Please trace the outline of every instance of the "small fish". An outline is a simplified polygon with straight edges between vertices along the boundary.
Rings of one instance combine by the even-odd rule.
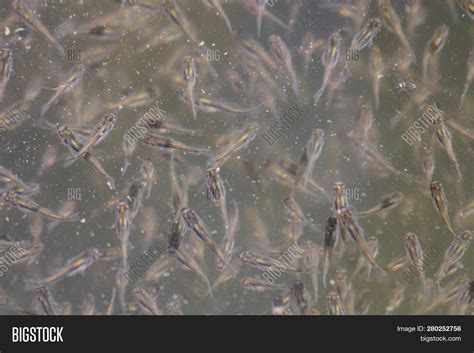
[[[187,268],[197,274],[197,276],[201,278],[207,286],[208,290],[208,293],[211,298],[213,297],[212,287],[208,276],[202,268],[194,258],[187,252],[183,249],[180,249],[175,252],[175,256],[178,261]]]
[[[139,171],[141,178],[142,182],[144,183],[147,196],[147,200],[150,197],[151,191],[152,186],[155,181],[156,177],[156,172],[155,168],[153,164],[149,158],[145,158],[147,159],[144,159],[140,167],[140,171]]]
[[[324,137],[325,135],[323,129],[315,129],[312,133],[305,147],[298,167],[296,176],[295,181],[296,186],[302,178],[304,187],[306,187],[309,179],[310,179],[316,162],[321,154],[324,144]]]
[[[363,104],[362,107],[359,120],[357,124],[356,133],[361,136],[361,140],[363,145],[367,145],[369,142],[370,134],[370,130],[373,124],[374,120],[374,114],[373,109],[371,104],[367,102],[367,103]]]
[[[5,89],[10,77],[13,70],[13,55],[11,50],[7,48],[2,48],[0,51],[0,102],[3,101]]]
[[[373,46],[370,54],[369,65],[369,72],[372,79],[373,95],[374,95],[375,109],[378,110],[379,108],[380,83],[380,79],[384,76],[385,66],[382,55],[381,49],[377,46]]]
[[[416,58],[413,50],[410,44],[403,31],[400,19],[390,2],[390,0],[378,0],[378,9],[383,21],[385,27],[394,33],[398,38],[402,44],[407,50],[410,57],[410,62],[415,62]]]
[[[332,292],[328,294],[327,299],[327,311],[328,315],[345,315],[345,310],[343,304],[339,295],[337,292]]]
[[[339,30],[331,34],[327,42],[323,53],[321,59],[324,69],[324,73],[322,85],[320,89],[316,93],[313,98],[314,98],[314,105],[317,105],[327,86],[330,81],[333,72],[335,68],[339,61],[342,39],[341,35]]]
[[[51,293],[47,287],[41,287],[36,289],[36,297],[39,303],[44,314],[45,315],[60,315],[61,313],[58,306]]]
[[[304,272],[308,272],[306,270],[289,266],[287,266],[280,261],[266,256],[261,254],[259,254],[249,251],[244,251],[238,256],[241,261],[246,264],[253,267],[257,268],[261,270],[266,270],[271,267],[275,268],[282,271],[299,273]]]
[[[114,286],[112,289],[112,295],[109,304],[108,304],[105,312],[104,315],[112,315],[113,313],[114,304],[116,295],[116,289]]]
[[[158,93],[153,87],[147,87],[142,90],[138,92],[123,97],[119,102],[113,103],[108,103],[108,109],[112,110],[116,110],[116,109],[120,110],[126,108],[132,109],[139,108],[146,106],[150,104],[155,100]]]
[[[364,26],[353,38],[350,46],[349,51],[359,51],[367,47],[371,47],[375,38],[383,26],[381,20],[378,18],[370,18]],[[350,61],[346,61],[344,69],[345,74],[343,75],[350,78],[351,74],[349,67]]]
[[[11,171],[4,167],[0,166],[0,182],[2,182],[8,184],[14,184],[19,185],[25,188],[26,189],[28,189],[28,185],[24,182],[16,175]]]
[[[268,38],[268,42],[273,54],[278,61],[283,65],[288,72],[292,83],[292,88],[295,95],[298,95],[299,91],[299,86],[298,79],[295,72],[292,61],[291,54],[288,48],[279,35],[272,35]]]
[[[73,215],[76,207],[76,202],[71,200],[66,200],[61,206],[57,213],[64,216],[69,217]],[[60,221],[52,221],[47,227],[48,231],[51,233],[60,223]]]
[[[438,284],[449,272],[451,268],[458,264],[468,249],[471,243],[473,238],[472,234],[468,231],[464,231],[458,238],[453,238],[450,244],[444,253],[444,257],[437,272],[436,271],[435,277]]]
[[[49,101],[42,106],[41,111],[41,117],[49,110],[51,106],[59,100],[65,93],[69,91],[75,86],[82,80],[84,76],[86,71],[86,67],[82,64],[78,64],[72,69],[68,75],[68,77],[64,83],[56,89],[56,93],[51,97]]]
[[[344,210],[347,209],[349,206],[346,196],[345,185],[343,182],[335,182],[333,186],[333,190],[334,210],[337,216],[339,214]]]
[[[437,181],[432,181],[430,185],[431,194],[433,202],[434,207],[439,213],[442,219],[444,224],[448,227],[448,229],[455,239],[457,236],[452,225],[449,215],[448,210],[448,203],[443,187],[441,183]]]
[[[237,152],[242,149],[246,148],[252,140],[254,140],[257,135],[259,128],[258,123],[251,123],[246,126],[241,134],[225,148],[223,152],[216,157],[213,162],[215,167],[220,167],[232,154]]]
[[[196,82],[196,74],[197,76],[196,66],[194,60],[191,56],[186,56],[183,61],[183,65],[182,69],[183,73],[183,78],[185,85],[185,89],[186,95],[189,100],[191,107],[194,120],[197,118],[194,95],[194,89]]]
[[[323,245],[324,252],[323,250],[323,284],[326,288],[326,283],[327,275],[332,264],[333,253],[338,241],[338,222],[336,216],[329,216],[326,222],[325,232],[324,236]]]
[[[130,161],[137,146],[136,142],[127,138],[126,138],[125,134],[122,140],[122,149],[124,156],[124,166],[122,167],[122,171],[121,175],[123,176],[126,172],[130,164]]]
[[[30,279],[24,280],[28,290],[30,289],[42,287],[49,286],[62,280],[67,277],[71,277],[77,274],[82,273],[88,268],[96,262],[102,255],[100,251],[95,248],[90,248],[71,259],[63,266],[56,271],[51,275],[43,279],[38,280],[36,279]]]
[[[136,302],[140,308],[142,312],[148,315],[163,315],[162,311],[158,307],[155,299],[151,297],[151,295],[143,288],[134,288],[132,293]]]
[[[338,216],[338,220],[343,228],[350,234],[352,238],[355,242],[359,248],[361,252],[370,264],[382,275],[386,275],[386,271],[381,267],[377,263],[373,255],[368,247],[365,239],[363,230],[358,223],[351,209],[346,209],[341,210]]]
[[[303,38],[302,43],[298,49],[298,53],[303,59],[304,65],[304,72],[306,76],[309,70],[309,66],[312,59],[313,54],[320,48],[324,45],[324,40],[320,39],[316,39],[316,38],[313,32],[307,32]]]
[[[397,281],[397,286],[392,292],[387,305],[385,309],[387,314],[392,312],[399,308],[403,302],[405,298],[406,286],[401,285]]]
[[[457,158],[452,145],[452,136],[445,123],[445,119],[442,114],[438,114],[434,118],[432,125],[432,129],[441,145],[451,161],[454,164],[459,177],[462,181],[462,175]],[[437,107],[438,112],[441,112]]]
[[[474,20],[474,4],[472,0],[458,0],[457,3],[461,8],[469,17],[472,20]]]
[[[238,106],[232,105],[222,101],[217,100],[212,98],[200,96],[196,98],[195,103],[197,109],[205,111],[209,113],[221,112],[236,113],[240,114],[251,113],[255,113],[261,110],[259,106],[247,108],[243,108]]]
[[[427,285],[426,278],[424,272],[425,271],[424,266],[424,252],[422,247],[416,234],[412,233],[407,233],[405,239],[405,251],[408,264],[412,265],[420,275],[420,279],[425,293],[427,292]]]
[[[185,232],[185,225],[182,220],[181,211],[179,210],[176,214],[171,224],[171,228],[168,237],[168,244],[167,251],[169,255],[174,255],[179,248],[182,241],[183,236]]]
[[[33,263],[37,259],[38,255],[42,253],[44,249],[43,243],[37,241],[33,242],[16,242],[16,253],[15,258],[16,257],[15,263],[25,263],[29,265]],[[6,256],[1,259],[5,262]]]
[[[270,289],[285,290],[289,289],[287,288],[289,287],[283,284],[272,284],[268,282],[270,281],[264,280],[263,280],[251,277],[244,277],[240,282],[241,285],[247,289],[250,290],[261,293],[266,291]]]
[[[272,315],[293,315],[291,308],[289,306],[289,301],[284,298],[285,297],[281,295],[279,296],[274,298],[272,304]]]
[[[262,19],[266,4],[267,4],[267,0],[255,0],[255,4],[257,12],[257,36],[260,37],[261,31]]]
[[[400,192],[397,191],[383,197],[379,204],[367,210],[362,212],[359,212],[356,214],[360,217],[367,217],[384,210],[388,210],[397,207],[402,201],[404,197],[404,195]]]
[[[48,145],[45,150],[42,156],[41,162],[41,166],[38,171],[37,174],[39,176],[43,175],[45,171],[52,167],[56,162],[58,159],[57,149],[56,147],[52,145]]]
[[[203,221],[197,214],[194,210],[185,207],[181,210],[181,214],[186,225],[188,229],[207,246],[220,262],[221,261],[227,265],[225,266],[230,266],[226,261],[225,255],[212,237],[210,232],[205,225]]]
[[[166,137],[160,136],[155,134],[147,133],[143,141],[147,145],[151,147],[156,148],[165,152],[169,153],[174,150],[179,151],[184,153],[199,154],[208,154],[208,150],[199,148],[192,147],[177,141],[170,137]]]
[[[433,35],[426,45],[422,61],[422,67],[423,79],[425,80],[427,79],[428,65],[430,61],[434,57],[442,50],[448,39],[449,31],[449,27],[446,25],[441,25],[435,29],[435,31]]]
[[[315,243],[310,240],[309,239],[306,243],[304,259],[304,263],[306,268],[311,271],[311,280],[314,292],[313,300],[317,303],[318,299],[318,293],[319,285],[318,287],[319,268],[320,258],[319,254],[320,252],[318,247]]]
[[[68,147],[71,152],[75,153],[79,152],[82,146],[78,139],[71,129],[67,126],[63,124],[57,124],[57,132],[63,144]],[[92,168],[104,176],[110,189],[115,190],[115,181],[106,171],[102,165],[90,152],[86,152],[83,159],[87,161]]]
[[[222,6],[221,0],[204,0],[205,4],[207,4],[210,6],[214,7],[214,9],[218,11],[216,12],[223,18],[226,25],[230,33],[233,34],[234,32],[231,23],[224,10]]]
[[[34,16],[33,12],[28,8],[23,0],[15,0],[12,5],[12,9],[24,20],[31,26],[43,35],[49,41],[56,46],[59,51],[61,56],[65,56],[65,51],[61,44],[57,40],[48,30],[38,18]]]
[[[460,100],[459,106],[462,107],[464,103],[465,98],[471,85],[471,83],[474,78],[474,49],[472,49],[469,56],[467,63],[467,71],[464,85]],[[473,7],[473,12],[474,10],[474,4]]]
[[[298,309],[300,315],[306,315],[308,310],[309,310],[309,304],[307,299],[306,298],[305,294],[304,283],[300,280],[296,280],[290,288],[291,293],[292,295],[292,299],[296,302],[296,306]]]
[[[107,137],[114,127],[118,117],[114,114],[106,114],[97,124],[94,128],[88,139],[84,142],[80,150],[73,156],[66,159],[65,166],[70,166],[76,161],[84,157],[85,154],[90,151],[91,148],[99,144]]]
[[[196,32],[191,24],[180,8],[175,0],[159,0],[160,7],[164,14],[166,14],[172,22],[176,24],[188,38],[193,44],[199,47],[201,44],[197,38]]]
[[[218,205],[224,225],[227,229],[229,221],[228,218],[228,213],[226,203],[226,190],[221,176],[219,167],[210,166],[206,170],[206,179],[208,198],[211,198],[212,201]]]
[[[115,226],[117,234],[121,244],[122,254],[123,268],[128,268],[128,256],[129,238],[132,224],[131,223],[130,212],[128,204],[124,201],[120,201],[116,207],[116,215]]]
[[[73,222],[79,221],[79,215],[75,214],[70,216],[66,216],[58,214],[51,210],[41,206],[33,201],[26,197],[21,196],[12,191],[10,191],[3,195],[3,200],[8,206],[16,208],[25,213],[36,213],[46,218],[53,220]]]
[[[433,177],[435,166],[435,160],[433,151],[431,148],[427,148],[423,150],[422,163],[422,168],[425,175],[427,182],[431,182]]]
[[[290,194],[290,195],[284,198],[283,201],[286,210],[291,219],[292,224],[293,223],[300,223],[306,225],[312,225],[312,223],[308,220],[300,206],[297,202],[292,194]]]

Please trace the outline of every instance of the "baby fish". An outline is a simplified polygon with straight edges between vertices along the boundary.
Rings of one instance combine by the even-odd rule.
[[[223,19],[230,33],[233,34],[234,32],[232,28],[231,23],[224,10],[222,6],[221,0],[204,0],[204,3],[208,6],[212,6]]]
[[[453,238],[451,243],[445,251],[443,260],[438,270],[435,275],[437,283],[438,283],[448,274],[449,270],[459,263],[462,258],[468,249],[471,243],[473,238],[472,234],[468,231],[464,231],[458,238]]]
[[[320,259],[319,252],[320,252],[318,247],[315,243],[310,240],[309,239],[306,243],[304,259],[304,264],[307,269],[311,272],[311,281],[314,291],[314,295],[313,299],[317,304],[318,298],[318,290],[319,286],[318,285],[319,267]]]
[[[418,238],[416,234],[412,233],[408,233],[405,238],[405,249],[406,257],[408,264],[413,266],[420,275],[420,279],[425,293],[427,293],[427,288],[428,290],[426,279],[424,272],[425,271],[424,266],[424,252]]]
[[[267,0],[255,0],[255,4],[257,13],[257,36],[260,37],[261,31],[262,19],[266,4],[267,4]]]
[[[43,310],[44,315],[60,315],[61,313],[59,308],[51,293],[47,287],[41,287],[36,289],[36,296],[37,300],[40,305],[42,310]]]
[[[13,70],[13,58],[12,51],[7,48],[2,48],[0,51],[0,102],[3,101],[5,89],[10,77]]]
[[[221,244],[221,248],[226,260],[225,264],[217,260],[216,267],[220,270],[224,269],[226,263],[230,263],[234,254],[235,236],[237,232],[239,225],[239,213],[238,208],[236,203],[234,201],[234,212],[231,214],[228,227]]]
[[[379,204],[365,211],[357,213],[359,217],[364,217],[372,215],[379,212],[383,210],[386,210],[397,207],[401,202],[405,196],[400,192],[397,192],[397,191],[383,197]]]
[[[327,314],[330,315],[345,315],[345,311],[344,306],[338,293],[336,292],[332,292],[328,294],[327,299]]]
[[[367,21],[362,30],[357,33],[352,40],[349,51],[359,51],[367,47],[371,47],[375,38],[379,32],[382,28],[382,21],[378,18],[372,18]],[[351,73],[349,67],[350,61],[346,61],[344,69],[345,73],[344,74],[345,77],[350,77]]]
[[[313,98],[314,98],[314,105],[317,105],[321,97],[326,89],[328,83],[330,82],[331,76],[335,68],[339,61],[342,39],[341,35],[339,30],[331,35],[327,41],[326,46],[322,55],[321,59],[324,69],[324,73],[322,85],[320,89],[316,93]]]
[[[248,265],[259,269],[264,271],[271,267],[280,270],[284,272],[296,272],[294,273],[309,272],[305,270],[285,265],[284,263],[278,260],[259,254],[249,251],[245,251],[239,254],[239,259],[244,263]]]
[[[228,227],[228,215],[226,203],[226,192],[225,188],[224,183],[220,174],[220,168],[218,167],[211,166],[206,169],[206,174],[207,194],[210,199],[219,206],[220,214],[221,212],[222,219],[226,228]]]
[[[61,124],[57,124],[57,132],[63,144],[68,147],[71,152],[75,153],[79,152],[82,147],[82,145],[77,138],[70,128],[65,125]],[[110,189],[115,190],[115,181],[106,171],[102,165],[90,152],[86,152],[83,158],[85,160],[90,164],[92,168],[104,176]]]
[[[71,165],[76,161],[84,157],[85,154],[90,151],[91,148],[99,144],[107,137],[114,127],[118,117],[114,114],[106,114],[98,123],[94,128],[88,139],[84,142],[81,148],[74,156],[67,158],[65,162],[65,166]]]
[[[451,222],[448,211],[448,203],[443,187],[441,183],[437,181],[432,181],[430,185],[431,194],[433,202],[435,208],[439,213],[444,223],[448,228],[453,237],[457,237]]]
[[[28,8],[23,0],[15,0],[12,5],[12,9],[25,21],[36,30],[42,34],[46,39],[56,46],[59,51],[61,56],[65,56],[65,51],[61,44],[57,40],[48,30],[38,18],[34,16],[33,12]]]
[[[132,293],[136,302],[140,308],[142,312],[148,315],[163,315],[162,311],[158,307],[155,299],[151,297],[151,295],[143,288],[134,288]]]
[[[462,107],[464,103],[465,98],[471,85],[471,83],[474,78],[474,49],[472,49],[469,56],[467,64],[467,71],[464,85],[460,100],[459,106]],[[474,5],[472,5],[473,9],[474,12]]]
[[[163,13],[167,15],[172,22],[176,24],[194,45],[198,46],[202,45],[198,41],[196,33],[191,24],[187,18],[179,7],[175,0],[159,0],[160,6]]]
[[[442,50],[447,41],[449,33],[449,27],[446,25],[442,25],[437,27],[433,35],[427,44],[424,53],[422,63],[422,67],[423,79],[426,80],[427,78],[428,65],[430,61],[434,57]]]
[[[202,279],[207,286],[209,295],[212,299],[213,295],[211,284],[207,274],[205,272],[195,259],[187,252],[183,249],[180,249],[175,252],[175,256],[178,261],[187,268],[195,273],[199,277]]]
[[[223,152],[218,155],[214,160],[213,163],[215,167],[220,167],[232,154],[237,152],[242,149],[246,148],[252,140],[254,140],[257,135],[259,127],[257,123],[249,123],[245,128],[241,134],[225,148]]]
[[[305,147],[298,167],[296,176],[295,181],[296,186],[302,178],[304,187],[306,187],[309,179],[310,179],[316,162],[321,154],[324,144],[324,131],[320,129],[315,129],[312,133]]]
[[[325,232],[324,236],[323,245],[323,284],[326,288],[326,283],[327,275],[332,264],[333,253],[338,241],[338,222],[336,216],[329,216],[326,222]]]
[[[378,9],[384,23],[384,26],[396,35],[402,44],[407,50],[409,54],[410,58],[410,62],[415,62],[416,58],[413,50],[410,44],[403,31],[400,19],[390,2],[390,0],[378,0]]]
[[[295,70],[294,69],[292,61],[291,54],[288,48],[279,35],[271,35],[268,39],[269,46],[271,47],[272,52],[275,57],[280,63],[282,65],[286,68],[290,77],[292,84],[292,88],[295,95],[298,95],[299,89],[299,85]]]
[[[351,236],[359,248],[361,252],[370,264],[382,275],[386,275],[386,271],[379,266],[376,261],[367,244],[365,239],[363,230],[358,223],[351,210],[346,208],[340,211],[338,220],[340,221],[341,225]]]
[[[452,145],[452,136],[445,123],[445,119],[441,114],[436,118],[435,118],[431,126],[439,142],[442,146],[444,150],[447,154],[452,163],[454,164],[459,177],[462,181],[462,175],[458,161]]]
[[[208,154],[208,150],[199,148],[192,147],[177,141],[170,137],[165,137],[149,133],[148,132],[143,141],[146,145],[163,151],[169,153],[174,150],[179,151],[184,153],[199,154]]]
[[[431,148],[427,148],[423,150],[422,163],[422,168],[425,175],[427,181],[431,183],[432,179],[434,173],[435,165],[435,161],[434,154]]]
[[[82,273],[88,268],[96,262],[102,255],[100,251],[95,248],[90,248],[71,259],[62,267],[60,268],[51,275],[43,279],[28,279],[24,281],[28,289],[33,289],[35,288],[49,286],[62,280],[67,277],[71,277],[77,274]]]
[[[226,266],[230,266],[226,261],[225,255],[212,237],[209,230],[208,230],[203,221],[197,214],[194,210],[185,207],[181,210],[181,214],[186,225],[188,229],[190,229],[194,235],[202,241],[211,251],[216,257],[220,261],[226,264]]]
[[[122,171],[121,175],[123,176],[126,172],[130,164],[130,160],[137,146],[136,142],[133,140],[129,139],[124,136],[122,140],[122,150],[124,154],[124,166],[122,167]]]
[[[209,112],[207,113],[224,112],[241,114],[248,113],[255,113],[261,110],[259,106],[247,108],[244,108],[233,105],[228,104],[225,102],[216,100],[212,98],[202,96],[196,98],[195,103],[197,109]]]
[[[266,291],[270,289],[287,290],[289,286],[282,284],[272,284],[268,281],[267,280],[263,280],[251,277],[246,277],[246,278],[241,279],[240,284],[247,289],[250,290],[261,293]]]
[[[183,61],[183,68],[182,66],[183,74],[183,78],[185,85],[185,89],[186,95],[191,105],[193,117],[195,120],[197,117],[194,95],[194,89],[196,82],[196,66],[193,58],[189,56],[186,56]]]
[[[79,215],[75,214],[70,216],[66,216],[58,214],[51,210],[41,206],[33,201],[25,197],[22,197],[14,192],[10,191],[3,195],[3,200],[8,206],[16,208],[25,213],[36,213],[48,219],[55,220],[73,222],[79,221]]]
[[[128,251],[130,231],[132,226],[131,222],[129,206],[125,201],[120,201],[116,207],[116,215],[115,226],[118,237],[121,243],[122,255],[123,264],[123,268],[127,268],[128,258]]]
[[[56,93],[52,96],[48,102],[42,106],[41,111],[41,117],[49,110],[51,106],[59,100],[62,96],[64,94],[69,91],[83,79],[86,69],[85,65],[79,64],[73,68],[69,74],[67,79],[62,85],[55,89]]]
[[[370,56],[369,61],[369,72],[372,79],[372,85],[375,105],[375,109],[378,110],[379,108],[380,83],[380,79],[384,76],[385,66],[382,55],[381,49],[377,46],[373,46]]]

